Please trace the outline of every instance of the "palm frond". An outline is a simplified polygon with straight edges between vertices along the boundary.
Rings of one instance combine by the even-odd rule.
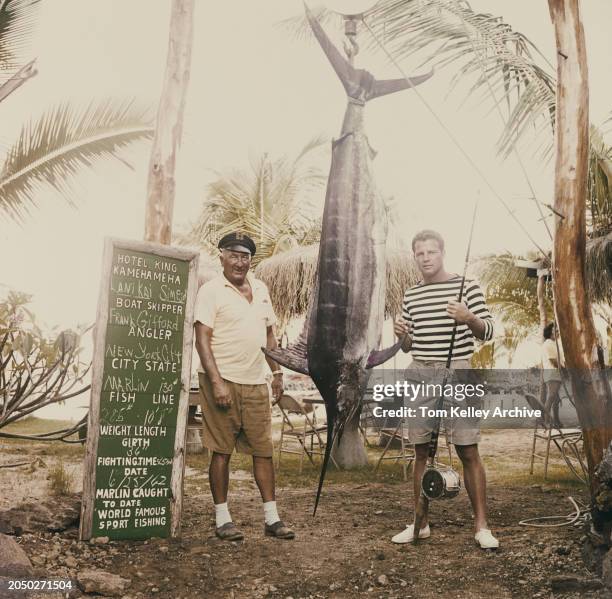
[[[30,39],[34,28],[40,0],[0,0],[0,71],[11,71],[20,66],[20,61],[28,48]]]
[[[223,235],[234,230],[241,230],[255,240],[257,247],[254,263],[283,249],[318,240],[320,224],[316,217],[314,207],[315,198],[320,201],[320,191],[326,180],[325,173],[305,160],[309,154],[323,145],[326,140],[316,136],[307,143],[295,158],[283,156],[272,160],[267,154],[253,157],[250,161],[250,168],[245,170],[233,169],[216,173],[216,177],[207,187],[201,213],[197,221],[184,233],[176,237],[179,243],[212,248]]]
[[[280,21],[278,26],[287,30],[298,39],[309,39],[313,37],[312,30],[303,12],[303,14]],[[310,9],[314,17],[323,25],[333,24],[341,28],[344,18],[340,15],[321,6],[313,6]]]
[[[612,230],[612,148],[605,143],[602,132],[596,127],[592,125],[590,129],[590,145],[588,191],[587,209],[588,225],[592,237],[604,235]]]
[[[537,279],[528,277],[526,269],[514,265],[518,258],[508,252],[500,255],[493,254],[481,257],[473,265],[479,279],[486,291],[487,304],[498,316],[507,328],[515,331],[515,336],[526,336],[538,330],[539,322],[539,313],[537,297]],[[550,316],[553,312],[552,301],[550,297],[545,297],[545,308]]]
[[[512,29],[501,17],[474,12],[465,0],[381,0],[369,18],[369,24],[395,57],[401,60],[416,53],[423,56],[422,65],[432,66],[438,71],[451,66],[457,70],[451,81],[451,89],[471,78],[472,82],[468,95],[480,91],[495,107],[495,102],[505,109],[507,122],[499,144],[501,153],[507,155],[521,136],[541,121],[547,122],[551,132],[554,121],[555,99],[555,80],[542,63],[542,55],[526,36]]]
[[[595,237],[587,242],[586,253],[586,265],[587,283],[590,299],[595,302],[612,305],[612,286],[610,282],[612,279],[612,231],[606,235]]]
[[[118,151],[137,141],[151,138],[153,130],[145,111],[135,107],[133,101],[121,101],[105,100],[97,103],[92,103],[84,110],[78,111],[68,104],[61,105],[48,111],[39,119],[24,126],[17,141],[9,151],[0,171],[0,209],[16,220],[21,220],[30,207],[36,204],[36,194],[39,189],[51,186],[69,202],[73,204],[72,180],[82,166],[91,166],[100,160],[115,158]]]

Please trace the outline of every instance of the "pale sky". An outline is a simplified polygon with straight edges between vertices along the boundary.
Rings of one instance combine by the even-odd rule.
[[[271,157],[294,153],[316,134],[333,138],[339,131],[346,100],[340,84],[318,47],[311,41],[297,39],[277,22],[302,12],[302,0],[196,0],[195,43],[175,206],[175,228],[197,216],[206,183],[212,179],[214,170],[247,165],[249,156],[267,151]],[[165,66],[170,0],[43,0],[31,56],[37,57],[39,74],[1,105],[0,155],[16,138],[20,125],[57,102],[68,100],[79,107],[93,98],[132,97],[156,110]],[[21,227],[1,216],[0,254],[3,258],[0,284],[34,294],[33,309],[48,326],[69,327],[95,318],[104,235],[142,239],[148,150],[145,144],[128,155],[135,167],[134,172],[112,162],[82,173],[77,182],[78,209],[70,208],[52,193],[41,193],[28,221]],[[421,227],[437,228],[447,239],[449,268],[461,271],[474,199],[481,196],[472,254],[508,250],[520,252],[532,247],[411,91],[374,101],[367,109],[366,125],[372,146],[378,151],[374,169],[380,190],[396,199],[403,234],[409,239]],[[548,244],[545,231],[529,195],[528,187],[512,156],[503,164],[495,155],[495,142],[502,127],[497,113],[473,100],[460,107],[459,95],[446,96],[452,71],[446,70],[418,89],[542,245]],[[612,110],[609,79],[612,72],[612,1],[590,0],[581,2],[590,63],[591,121],[600,125]],[[554,64],[554,38],[546,0],[471,0],[473,9],[495,14],[529,37]],[[540,201],[551,202],[553,165],[540,163],[528,152],[523,157]],[[399,73],[365,48],[356,61],[380,76],[397,77]],[[419,70],[406,60],[401,65],[411,75]],[[322,153],[322,165],[328,169],[329,153]]]

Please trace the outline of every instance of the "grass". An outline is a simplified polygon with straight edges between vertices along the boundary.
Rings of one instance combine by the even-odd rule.
[[[61,460],[50,470],[47,478],[49,482],[49,489],[51,494],[57,496],[64,496],[70,494],[74,482],[72,474],[66,470],[63,460]]]
[[[536,459],[533,476],[529,474],[529,448],[525,448],[521,456],[511,452],[505,457],[483,455],[483,459],[489,483],[493,485],[528,488],[537,484],[545,489],[567,490],[578,493],[585,490],[584,485],[573,476],[563,461],[555,456],[551,450],[547,480],[543,475],[543,462]],[[408,482],[404,481],[402,463],[391,459],[382,462],[376,473],[374,469],[383,450],[378,447],[369,447],[367,451],[369,464],[363,467],[342,471],[330,464],[326,476],[326,484],[369,484],[373,483],[396,484],[410,484],[412,479],[412,467],[407,472]],[[318,483],[322,459],[318,456],[314,456],[315,466],[304,457],[302,474],[299,470],[299,455],[283,453],[280,468],[276,470],[276,481],[279,486],[291,488],[311,488]],[[231,461],[231,469],[252,472],[252,458],[246,455],[235,453]],[[209,458],[204,454],[188,454],[187,465],[204,472],[208,470]],[[461,462],[453,451],[453,467],[462,474]],[[441,462],[448,463],[448,453],[441,448],[439,454]],[[277,448],[275,447],[274,462],[277,463]],[[397,455],[392,449],[387,455]],[[232,481],[233,485],[241,481]]]
[[[535,462],[534,475],[529,474],[529,447],[525,446],[519,456],[515,450],[493,457],[486,454],[486,441],[483,458],[489,482],[494,485],[503,485],[528,488],[534,485],[540,485],[544,488],[577,491],[584,490],[584,486],[571,473],[565,464],[552,449],[547,481],[543,476],[543,464],[540,459]],[[373,446],[367,449],[369,465],[342,472],[330,464],[325,481],[331,484],[369,484],[375,482],[390,484],[404,484],[402,464],[391,460],[384,461],[375,474],[374,468],[382,452],[381,448]],[[278,486],[293,488],[309,488],[318,483],[322,458],[315,456],[313,466],[305,456],[302,473],[299,472],[299,455],[283,453],[281,465],[276,474]],[[25,447],[26,453],[44,456],[53,456],[63,459],[79,460],[84,456],[84,447],[79,444],[69,444],[60,442],[28,441],[13,439],[0,439],[0,448]],[[7,432],[33,435],[66,428],[74,423],[64,420],[52,420],[29,417],[2,429]],[[252,459],[244,454],[233,454],[231,470],[252,471]],[[208,458],[203,454],[189,454],[186,461],[189,466],[205,472],[208,468]],[[461,472],[461,465],[455,454],[452,465]],[[445,450],[441,448],[439,455],[447,462]],[[413,473],[410,468],[407,475],[410,482]],[[273,426],[279,429],[280,423],[274,422]],[[274,459],[276,464],[277,455],[276,450]],[[397,452],[391,451],[392,456]]]

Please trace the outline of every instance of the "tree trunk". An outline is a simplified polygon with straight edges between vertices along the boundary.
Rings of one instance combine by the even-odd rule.
[[[181,140],[184,110],[190,74],[191,54],[192,48],[194,0],[173,0],[166,69],[161,98],[157,115],[156,129],[150,161],[145,222],[145,240],[166,244],[171,244],[173,207],[175,192],[175,171],[177,150]]]
[[[589,137],[588,96],[588,77],[584,34],[579,11],[579,0],[549,0],[549,9],[555,30],[557,49],[556,169],[555,180],[555,210],[564,217],[556,217],[555,233],[553,290],[556,306],[556,317],[565,355],[566,365],[570,370],[573,392],[578,415],[584,434],[584,446],[588,464],[592,498],[599,484],[594,473],[612,436],[612,408],[607,404],[602,375],[597,362],[596,337],[590,303],[587,296],[585,271],[586,225],[585,211],[587,187]]]
[[[359,429],[360,413],[360,409],[351,420],[347,421],[344,428],[341,439],[335,443],[331,454],[338,466],[343,469],[349,469],[367,465],[368,461],[367,454],[364,445],[364,441]]]

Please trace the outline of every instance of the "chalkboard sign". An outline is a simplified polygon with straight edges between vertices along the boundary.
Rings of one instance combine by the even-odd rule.
[[[107,537],[111,539],[135,539],[175,536],[179,533],[184,463],[184,447],[192,353],[193,311],[197,286],[197,252],[151,243],[106,239],[94,345],[94,354],[80,536],[83,540],[95,537]]]

